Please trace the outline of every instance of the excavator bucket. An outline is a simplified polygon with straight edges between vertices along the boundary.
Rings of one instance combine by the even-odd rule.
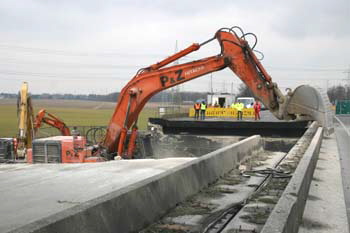
[[[326,92],[322,89],[317,87],[312,87],[308,85],[301,85],[296,88],[291,95],[287,109],[288,114],[294,114],[298,115],[302,119],[308,119],[315,120],[324,127],[324,131],[326,135],[330,135],[334,132],[333,121],[333,114],[330,102]]]

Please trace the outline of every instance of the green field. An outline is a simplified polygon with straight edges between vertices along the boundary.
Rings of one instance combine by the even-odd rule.
[[[63,120],[68,126],[107,126],[114,110],[115,103],[94,102],[84,101],[74,101],[44,100],[34,100],[33,102],[35,115],[41,108],[45,108],[49,112]],[[15,101],[8,101],[0,100],[0,137],[14,137],[18,132],[16,106]],[[157,106],[146,106],[140,114],[138,124],[140,130],[146,129],[149,116],[150,117],[154,117],[157,111]]]

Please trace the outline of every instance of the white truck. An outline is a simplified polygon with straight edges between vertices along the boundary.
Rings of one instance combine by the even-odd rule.
[[[252,108],[255,101],[255,98],[251,97],[238,97],[236,101],[239,102],[239,101],[244,104],[244,107],[247,108]]]
[[[253,108],[253,104],[255,103],[255,98],[253,97],[238,97],[237,100],[237,102],[240,101],[244,104],[245,108]],[[261,110],[266,110],[266,108],[262,102],[260,102],[261,106]]]

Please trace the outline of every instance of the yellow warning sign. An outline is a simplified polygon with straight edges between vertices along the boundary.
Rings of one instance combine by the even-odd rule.
[[[237,116],[237,110],[232,108],[207,108],[206,113],[206,117],[215,117],[232,118],[236,118]],[[247,108],[243,109],[243,118],[254,118],[254,109],[252,108]],[[192,107],[190,110],[189,108],[189,117],[194,117],[195,113],[195,111]]]

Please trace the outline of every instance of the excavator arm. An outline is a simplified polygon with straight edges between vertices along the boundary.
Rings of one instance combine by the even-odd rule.
[[[23,82],[21,89],[18,95],[17,104],[18,127],[19,129],[15,145],[15,150],[18,157],[25,157],[26,149],[31,148],[32,146],[32,141],[34,137],[33,126],[34,117],[33,116],[33,109],[30,95],[28,91],[28,82]]]
[[[34,130],[36,134],[38,130],[41,126],[43,122],[44,123],[58,129],[64,137],[65,136],[70,136],[71,134],[69,129],[62,120],[61,120],[55,116],[49,113],[44,109],[41,109],[38,113],[35,119],[34,126]]]
[[[128,129],[134,124],[128,147],[126,157],[131,157],[134,149],[137,130],[137,119],[140,112],[148,100],[157,93],[166,89],[191,80],[209,73],[229,67],[247,86],[257,98],[261,100],[278,119],[284,119],[288,120],[297,118],[298,112],[287,111],[287,107],[290,100],[291,94],[283,95],[261,64],[246,40],[246,36],[255,34],[250,33],[244,34],[242,30],[238,27],[224,28],[217,31],[214,37],[200,44],[194,44],[160,62],[140,70],[136,75],[122,90],[119,96],[115,110],[108,126],[106,136],[101,146],[106,149],[108,154],[124,156],[124,145]],[[174,61],[192,52],[197,50],[214,39],[218,41],[221,47],[221,52],[219,55],[179,65],[164,67]],[[238,36],[235,29],[239,29],[241,36]]]
[[[137,120],[139,113],[150,98],[158,92],[196,78],[214,71],[220,70],[226,67],[225,60],[222,56],[214,56],[205,59],[167,68],[144,71],[134,77],[121,91],[115,111],[109,124],[103,146],[107,148],[109,153],[117,151],[120,156],[123,151],[124,143],[127,131]]]

